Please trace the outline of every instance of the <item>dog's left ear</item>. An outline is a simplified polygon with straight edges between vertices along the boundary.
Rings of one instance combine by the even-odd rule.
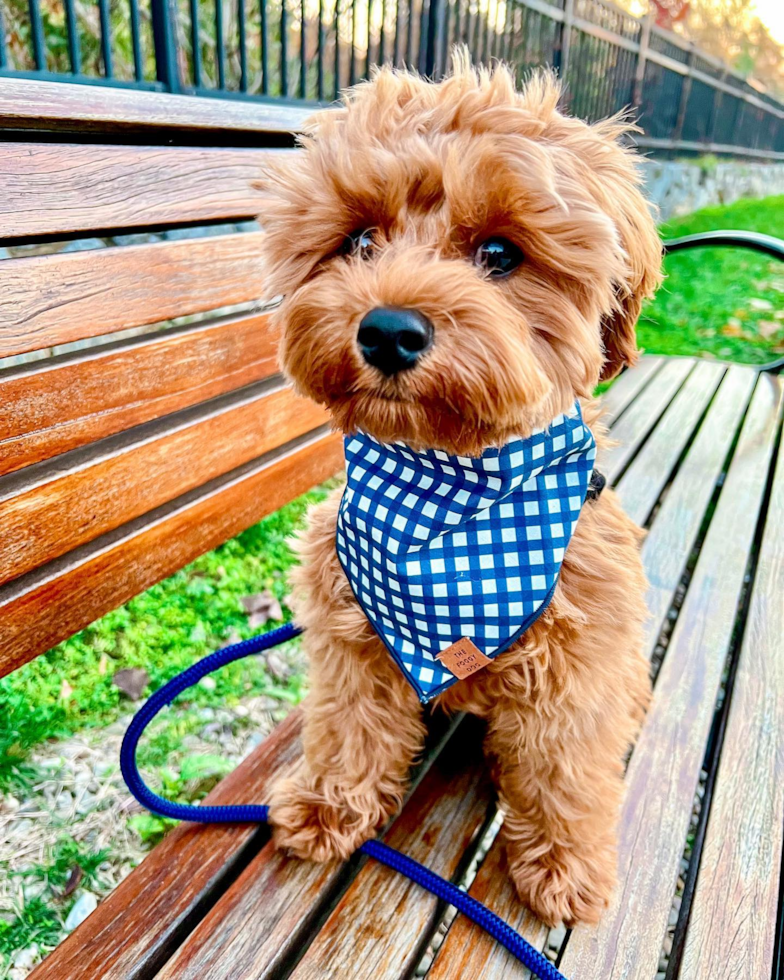
[[[624,119],[615,118],[587,127],[591,136],[584,145],[594,177],[601,206],[614,223],[626,258],[626,275],[616,286],[616,308],[604,316],[602,323],[602,339],[605,357],[600,380],[605,381],[614,377],[625,367],[635,364],[639,353],[636,340],[636,325],[644,301],[654,294],[661,281],[662,247],[655,221],[654,210],[641,191],[642,179],[632,150],[620,144],[619,139],[632,129]]]

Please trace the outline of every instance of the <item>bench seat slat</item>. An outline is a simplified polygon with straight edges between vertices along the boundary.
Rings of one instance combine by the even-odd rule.
[[[342,865],[338,862],[320,864],[289,858],[277,851],[270,842],[262,849],[178,950],[174,958],[156,976],[156,980],[167,978],[209,980],[220,978],[251,977],[257,980],[284,975],[312,938],[319,921],[361,868],[361,857],[356,857]],[[434,720],[422,764],[416,771],[414,778],[414,796],[434,779],[438,782],[438,769],[433,774],[433,764],[439,767],[443,752],[451,759],[462,744],[459,729],[456,742],[452,742],[459,719],[448,721],[442,717]]]
[[[725,372],[725,366],[716,363],[704,362],[698,364],[670,404],[656,429],[626,471],[617,488],[624,511],[638,524],[644,524],[650,514],[676,463],[715,392]]]
[[[240,869],[269,837],[267,828],[253,825],[199,825],[183,823],[176,827],[61,945],[33,972],[31,980],[145,980],[153,975]],[[274,780],[293,771],[300,759],[301,712],[295,708],[251,754],[209,794],[205,802],[214,805],[265,800]]]
[[[254,461],[130,523],[51,564],[0,589],[0,676],[8,673],[95,620],[99,616],[126,601],[339,471],[343,464],[342,442],[338,436],[319,430],[296,443]]]
[[[694,368],[694,360],[689,358],[674,358],[667,361],[656,374],[653,382],[642,391],[612,428],[611,439],[614,444],[599,454],[598,466],[610,483],[614,483],[627,463],[633,456],[671,400]]]
[[[647,355],[641,358],[637,366],[624,372],[614,382],[611,388],[602,396],[603,414],[603,420],[606,425],[612,425],[619,416],[650,382],[664,363],[664,358]]]
[[[0,265],[3,287],[0,303],[0,356],[14,355],[242,303],[261,300],[264,289],[260,248],[263,232],[247,232],[180,241],[171,241],[4,260]]]
[[[80,450],[48,462],[43,471],[30,470],[12,474],[0,482],[0,539],[4,542],[0,558],[0,583],[6,582],[64,554],[245,463],[327,422],[326,412],[312,402],[298,396],[280,380],[271,389],[263,382],[217,403],[208,403],[184,421],[165,418],[150,424],[159,428],[153,433],[145,426],[94,445],[84,456]],[[18,480],[33,479],[32,485],[16,486]]]
[[[427,976],[428,980],[468,980],[474,978],[485,980],[508,980],[526,975],[524,969],[508,951],[464,916],[458,915],[451,926]],[[499,834],[481,865],[468,893],[499,915],[535,947],[542,950],[547,940],[549,930],[542,922],[533,916],[519,900],[509,878],[506,863],[503,834]]]
[[[26,365],[0,375],[0,475],[21,468],[271,376],[277,369],[276,349],[268,315],[248,315],[176,329]]]
[[[565,975],[587,980],[650,980],[655,974],[668,919],[714,707],[731,638],[749,552],[766,483],[781,404],[781,386],[764,379],[756,387],[733,458],[658,678],[652,705],[630,763],[619,837],[620,884],[598,928],[578,926],[570,937],[561,967]]]
[[[753,369],[733,365],[727,372],[704,420],[662,503],[642,548],[642,557],[649,583],[646,600],[649,615],[646,627],[646,645],[648,658],[652,656],[663,624],[684,571],[727,456],[750,399],[757,375]]]
[[[341,980],[391,980],[410,975],[421,957],[423,942],[435,929],[440,903],[431,895],[400,874],[372,860],[366,863],[336,906],[290,977],[294,980],[322,980],[336,963],[341,964]],[[436,764],[388,833],[386,842],[444,877],[453,879],[470,854],[476,837],[494,811],[491,802],[494,794],[481,751],[471,751],[454,756],[449,766]],[[384,939],[378,941],[380,928]]]
[[[192,222],[244,220],[258,215],[260,196],[252,186],[269,154],[291,152],[283,150],[149,146],[124,146],[66,143],[11,143],[0,143],[0,240],[63,235],[101,230],[163,226]],[[3,90],[8,81],[0,78],[0,125],[5,104]]]
[[[759,978],[772,976],[782,862],[782,834],[784,830],[784,603],[782,592],[784,575],[784,451],[780,448],[744,637],[730,704],[730,712],[712,801],[680,972],[680,980],[729,980],[740,976]]]

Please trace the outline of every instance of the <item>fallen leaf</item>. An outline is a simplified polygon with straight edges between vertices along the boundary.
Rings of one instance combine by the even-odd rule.
[[[60,690],[59,697],[61,701],[67,701],[71,697],[73,693],[73,689],[70,685],[67,680],[63,679]]]
[[[70,896],[76,889],[80,883],[83,877],[83,870],[80,865],[77,864],[72,867],[65,885],[60,897],[64,898]]]
[[[108,658],[106,654],[102,654],[99,662],[98,669],[100,675],[106,675],[108,668]]]
[[[743,337],[743,332],[742,323],[736,318],[729,318],[726,324],[720,328],[720,332],[723,336],[732,337]]]
[[[782,324],[774,320],[759,320],[756,325],[759,335],[765,339],[769,339],[783,329]]]
[[[270,619],[283,621],[283,614],[280,603],[276,597],[267,589],[259,593],[243,597],[241,601],[248,615],[249,625],[253,628],[264,625]]]
[[[768,300],[755,297],[749,300],[749,305],[753,310],[762,311],[769,311],[773,309],[773,304]]]
[[[116,672],[112,679],[112,683],[124,694],[130,699],[135,701],[140,699],[145,689],[149,683],[149,676],[146,671],[140,668],[127,668]]]

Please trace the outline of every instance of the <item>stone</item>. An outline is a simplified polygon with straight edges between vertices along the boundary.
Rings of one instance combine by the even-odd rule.
[[[39,961],[39,948],[35,943],[24,949],[17,951],[14,956],[12,962],[14,968],[24,970],[30,970]]]
[[[64,928],[68,933],[77,928],[98,906],[98,899],[96,895],[88,891],[81,894],[71,909],[65,921]]]

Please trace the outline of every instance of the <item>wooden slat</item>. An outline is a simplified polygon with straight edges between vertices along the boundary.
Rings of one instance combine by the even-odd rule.
[[[260,195],[251,187],[270,154],[292,151],[219,148],[136,146],[0,142],[0,239],[60,234],[219,220],[241,220],[258,216]]]
[[[244,302],[262,300],[264,291],[263,267],[260,256],[261,232],[240,234],[14,259],[1,263],[2,291],[0,295],[0,357],[58,345]]]
[[[452,925],[427,976],[429,980],[468,980],[475,977],[484,980],[508,980],[529,976],[516,959],[486,933],[463,916],[458,916]],[[496,839],[481,866],[469,890],[470,894],[500,916],[536,948],[543,949],[550,931],[524,907],[518,898],[509,878],[505,855],[505,843],[501,834]]]
[[[173,951],[229,883],[269,837],[268,830],[251,825],[197,825],[184,823],[175,828],[99,906],[97,910],[32,973],[34,980],[140,980],[151,976]],[[296,708],[258,748],[210,793],[205,802],[214,805],[264,800],[276,779],[293,771],[300,757],[301,712]]]
[[[654,377],[652,381],[632,403],[612,429],[611,436],[613,444],[599,456],[598,466],[609,482],[614,483],[626,464],[632,458],[647,435],[694,367],[694,360],[687,358],[678,358],[667,361]]]
[[[383,977],[378,962],[395,954],[409,958],[436,904],[405,879],[375,865],[366,865],[351,885],[336,863],[324,866],[284,858],[269,845],[264,848],[211,911],[155,980],[224,979],[249,976],[257,980],[285,975],[314,935],[313,925],[330,896],[349,885],[316,941],[336,940],[343,926],[352,927],[346,916],[361,918],[355,925],[362,927],[361,946],[333,956],[332,971],[322,964],[311,971],[307,955],[293,976]],[[433,858],[446,873],[454,870],[465,847],[487,813],[490,795],[485,766],[465,744],[465,732],[459,731],[425,776],[386,838],[393,845],[426,859],[439,843]],[[405,973],[405,960],[387,964],[395,978]],[[381,897],[388,888],[395,898],[394,906]],[[374,892],[383,908],[372,912]],[[478,742],[475,726],[467,725]],[[392,906],[396,909],[391,922],[388,917]]]
[[[653,356],[644,356],[635,368],[626,371],[617,378],[611,387],[602,397],[603,420],[606,425],[612,425],[624,410],[645,387],[651,380],[664,363],[664,358]]]
[[[749,401],[757,376],[754,369],[734,366],[728,370],[707,415],[656,516],[643,546],[642,556],[649,583],[646,599],[649,616],[646,626],[646,651],[649,658],[653,653],[660,631],[685,568],[727,456]]]
[[[675,465],[712,397],[725,372],[725,366],[712,362],[697,363],[692,373],[666,410],[659,423],[627,470],[616,488],[625,511],[636,523],[643,524],[650,514]]]
[[[576,927],[570,938],[561,967],[566,976],[589,980],[648,980],[655,975],[662,941],[665,932],[722,673],[732,634],[738,601],[766,481],[781,403],[781,386],[764,381],[756,387],[733,459],[658,678],[653,703],[627,770],[627,793],[622,816],[619,844],[620,884],[598,928]]]
[[[277,451],[203,487],[55,562],[0,589],[0,676],[10,672],[95,620],[101,615],[154,584],[340,470],[343,464],[342,441],[337,435],[319,432],[284,450]]]
[[[270,376],[276,369],[276,349],[268,315],[249,315],[197,325],[95,348],[58,358],[46,359],[0,374],[0,474],[13,471]]]
[[[331,966],[339,963],[341,980],[396,980],[414,969],[421,956],[423,941],[435,928],[439,903],[434,897],[398,873],[373,861],[367,863],[329,916],[291,977],[295,980],[320,980],[329,975]],[[468,751],[454,758],[451,766],[436,766],[389,832],[385,841],[445,878],[452,879],[471,852],[471,845],[489,815],[493,791],[481,753]],[[201,951],[197,951],[196,961],[201,968]],[[180,976],[172,968],[171,977]],[[385,931],[379,938],[379,925]]]
[[[780,448],[776,473],[770,499],[743,644],[731,697],[731,707],[710,812],[679,980],[728,980],[739,977],[767,978],[772,976],[779,893],[782,887],[782,835],[784,828],[784,600],[781,593],[784,576],[784,452]],[[774,380],[764,377],[759,384],[772,384]]]
[[[7,128],[68,129],[107,131],[129,129],[149,129],[165,138],[167,131],[192,130],[253,132],[261,142],[264,133],[286,133],[298,131],[307,117],[313,111],[312,107],[291,105],[284,102],[258,102],[173,95],[166,93],[23,79],[0,78],[0,124]]]
[[[263,382],[186,413],[186,418],[166,418],[56,459],[34,469],[19,471],[0,480],[0,584],[16,578],[283,444],[327,422],[325,410],[295,393],[281,381]]]

